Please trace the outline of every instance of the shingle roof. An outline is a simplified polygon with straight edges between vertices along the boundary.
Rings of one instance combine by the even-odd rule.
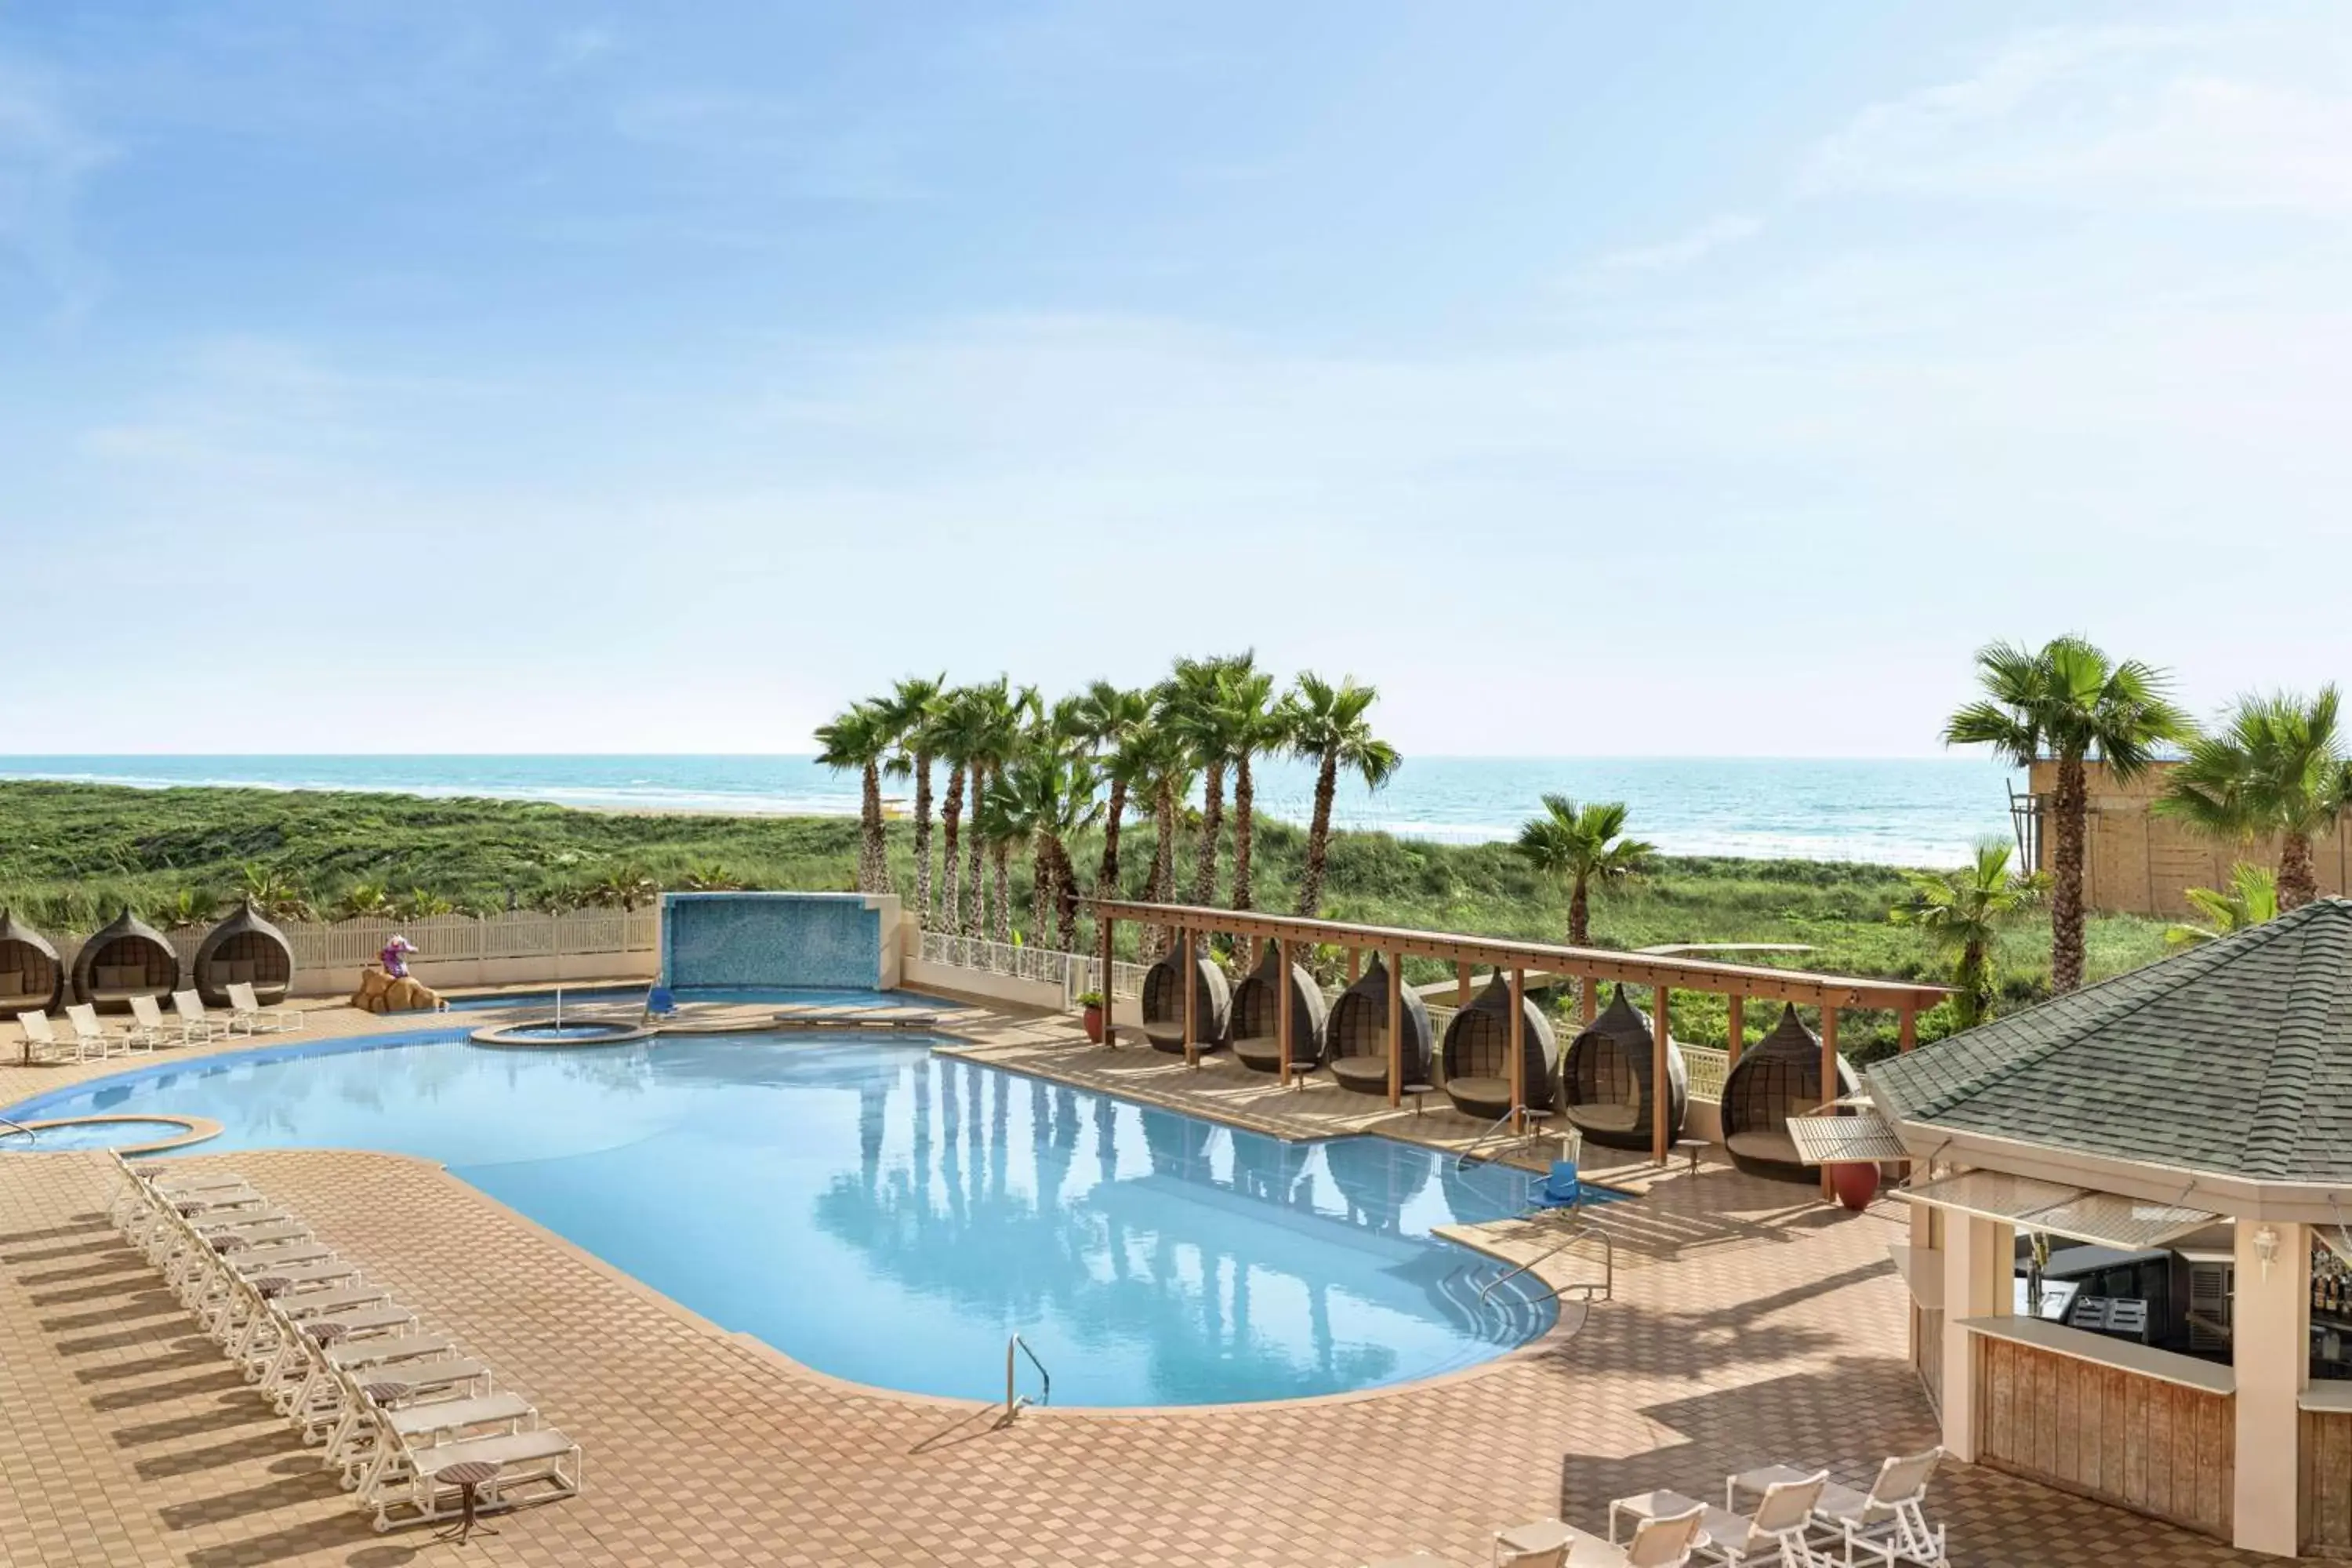
[[[1871,1069],[1870,1082],[1898,1119],[2085,1153],[2260,1180],[2352,1183],[2352,900],[2324,899],[2285,916],[1921,1048]]]

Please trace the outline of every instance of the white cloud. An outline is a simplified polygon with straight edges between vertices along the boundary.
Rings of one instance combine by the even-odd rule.
[[[2269,208],[2339,216],[2352,210],[2352,12],[2319,11],[2311,21],[2176,29],[2055,29],[2026,34],[1969,74],[1866,109],[1816,150],[1800,181],[1807,193],[1939,195],[2185,208]]]
[[[1597,270],[1619,272],[1653,272],[1684,268],[1717,251],[1759,235],[1764,226],[1759,219],[1741,215],[1722,215],[1706,221],[1678,237],[1662,243],[1617,250],[1601,255],[1593,265]]]

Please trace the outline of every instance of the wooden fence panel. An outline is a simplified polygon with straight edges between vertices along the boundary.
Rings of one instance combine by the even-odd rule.
[[[2352,1412],[2304,1411],[2300,1419],[2301,1471],[2299,1524],[2303,1551],[2307,1555],[2352,1561]]]
[[[1983,1462],[2056,1487],[2091,1496],[2226,1540],[2231,1537],[2234,1487],[2234,1413],[2231,1398],[1984,1335],[1977,1357],[1979,1457]],[[2312,1443],[2306,1436],[2306,1526],[2329,1505],[2309,1485]],[[2337,1513],[2352,1519],[2352,1467],[2337,1466],[2346,1494]],[[2346,1447],[2341,1452],[2352,1458],[2352,1416],[2346,1416]]]

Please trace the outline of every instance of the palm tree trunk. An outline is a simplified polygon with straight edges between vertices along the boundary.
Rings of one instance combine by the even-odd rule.
[[[1177,804],[1172,782],[1163,782],[1155,798],[1155,836],[1153,862],[1147,888],[1147,901],[1164,902],[1172,888],[1174,873],[1173,857]],[[1172,929],[1165,927],[1146,927],[1146,939],[1154,958],[1173,940]]]
[[[1009,868],[1009,846],[1000,843],[993,847],[992,860],[993,869],[995,916],[994,940],[1001,945],[1009,945],[1011,941]]]
[[[893,891],[887,863],[878,764],[867,763],[863,771],[864,843],[862,859],[866,862],[865,874],[861,879],[862,891],[884,894]]]
[[[1053,890],[1049,862],[1041,841],[1032,848],[1032,892],[1030,912],[1029,940],[1032,945],[1045,946],[1049,904]]]
[[[1219,838],[1223,826],[1224,786],[1224,763],[1221,759],[1209,762],[1204,771],[1204,802],[1196,858],[1192,902],[1201,906],[1212,906],[1216,902],[1215,890]]]
[[[1300,916],[1312,919],[1319,917],[1332,808],[1336,792],[1337,758],[1326,753],[1318,770],[1309,835],[1297,911]]]
[[[1569,942],[1571,946],[1584,947],[1589,945],[1589,888],[1586,877],[1578,876],[1572,885],[1570,910]]]
[[[2278,904],[2281,914],[2302,908],[2315,900],[2319,895],[2310,839],[2302,834],[2289,833],[2283,837],[2277,875]]]
[[[2051,905],[2053,941],[2052,963],[2053,994],[2063,994],[2082,985],[2084,963],[2083,884],[2086,834],[2087,799],[2084,766],[2081,757],[2060,758],[2053,803],[2055,835],[2053,866],[2054,877]]]
[[[1963,946],[1956,974],[1955,1023],[1962,1029],[1973,1027],[1984,1018],[1989,988],[1985,952],[1980,943],[1969,942]]]
[[[1078,900],[1074,863],[1066,848],[1058,838],[1052,842],[1055,880],[1059,906],[1058,937],[1061,952],[1078,952]]]
[[[1114,779],[1110,785],[1103,832],[1103,846],[1096,889],[1097,898],[1118,898],[1120,830],[1127,802],[1127,784],[1124,779]]]
[[[967,871],[968,875],[970,911],[964,930],[974,937],[984,934],[986,927],[986,893],[984,880],[984,846],[976,832],[971,839]],[[979,801],[986,783],[987,770],[982,763],[971,764],[970,791],[977,818]]]
[[[942,898],[940,910],[943,918],[942,929],[952,935],[958,932],[959,860],[958,857],[961,817],[965,791],[965,765],[960,762],[952,764],[942,811],[943,833]]]
[[[927,926],[931,916],[933,883],[931,816],[932,810],[931,758],[928,751],[919,751],[915,759],[917,785],[916,789],[914,849],[916,859],[916,904],[920,923]]]

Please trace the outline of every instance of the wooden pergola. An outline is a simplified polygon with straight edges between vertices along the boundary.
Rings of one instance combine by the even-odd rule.
[[[1194,906],[1097,900],[1087,901],[1097,922],[1097,947],[1108,1001],[1115,923],[1122,920],[1173,929],[1181,950],[1199,935],[1220,933],[1281,942],[1286,963],[1297,948],[1326,944],[1344,950],[1352,980],[1366,951],[1388,955],[1388,1103],[1402,1103],[1402,961],[1409,956],[1451,963],[1455,968],[1458,1002],[1468,1005],[1474,964],[1508,972],[1512,1002],[1508,1057],[1514,1125],[1520,1124],[1525,1106],[1523,1003],[1528,972],[1651,987],[1654,994],[1653,1082],[1667,1081],[1672,989],[1719,994],[1727,999],[1730,1063],[1736,1067],[1743,1043],[1745,1003],[1749,997],[1820,1008],[1824,1095],[1836,1097],[1839,1010],[1849,1007],[1891,1010],[1897,1014],[1900,1048],[1907,1052],[1916,1042],[1916,1015],[1949,994],[1935,985],[1465,934],[1429,931]],[[1653,1095],[1652,1155],[1663,1163],[1670,1151],[1666,1095]],[[1280,1082],[1290,1082],[1291,992],[1280,986]],[[1183,1022],[1185,1055],[1197,1065],[1194,986],[1185,985]],[[1595,1016],[1597,983],[1582,986],[1584,1020]]]

